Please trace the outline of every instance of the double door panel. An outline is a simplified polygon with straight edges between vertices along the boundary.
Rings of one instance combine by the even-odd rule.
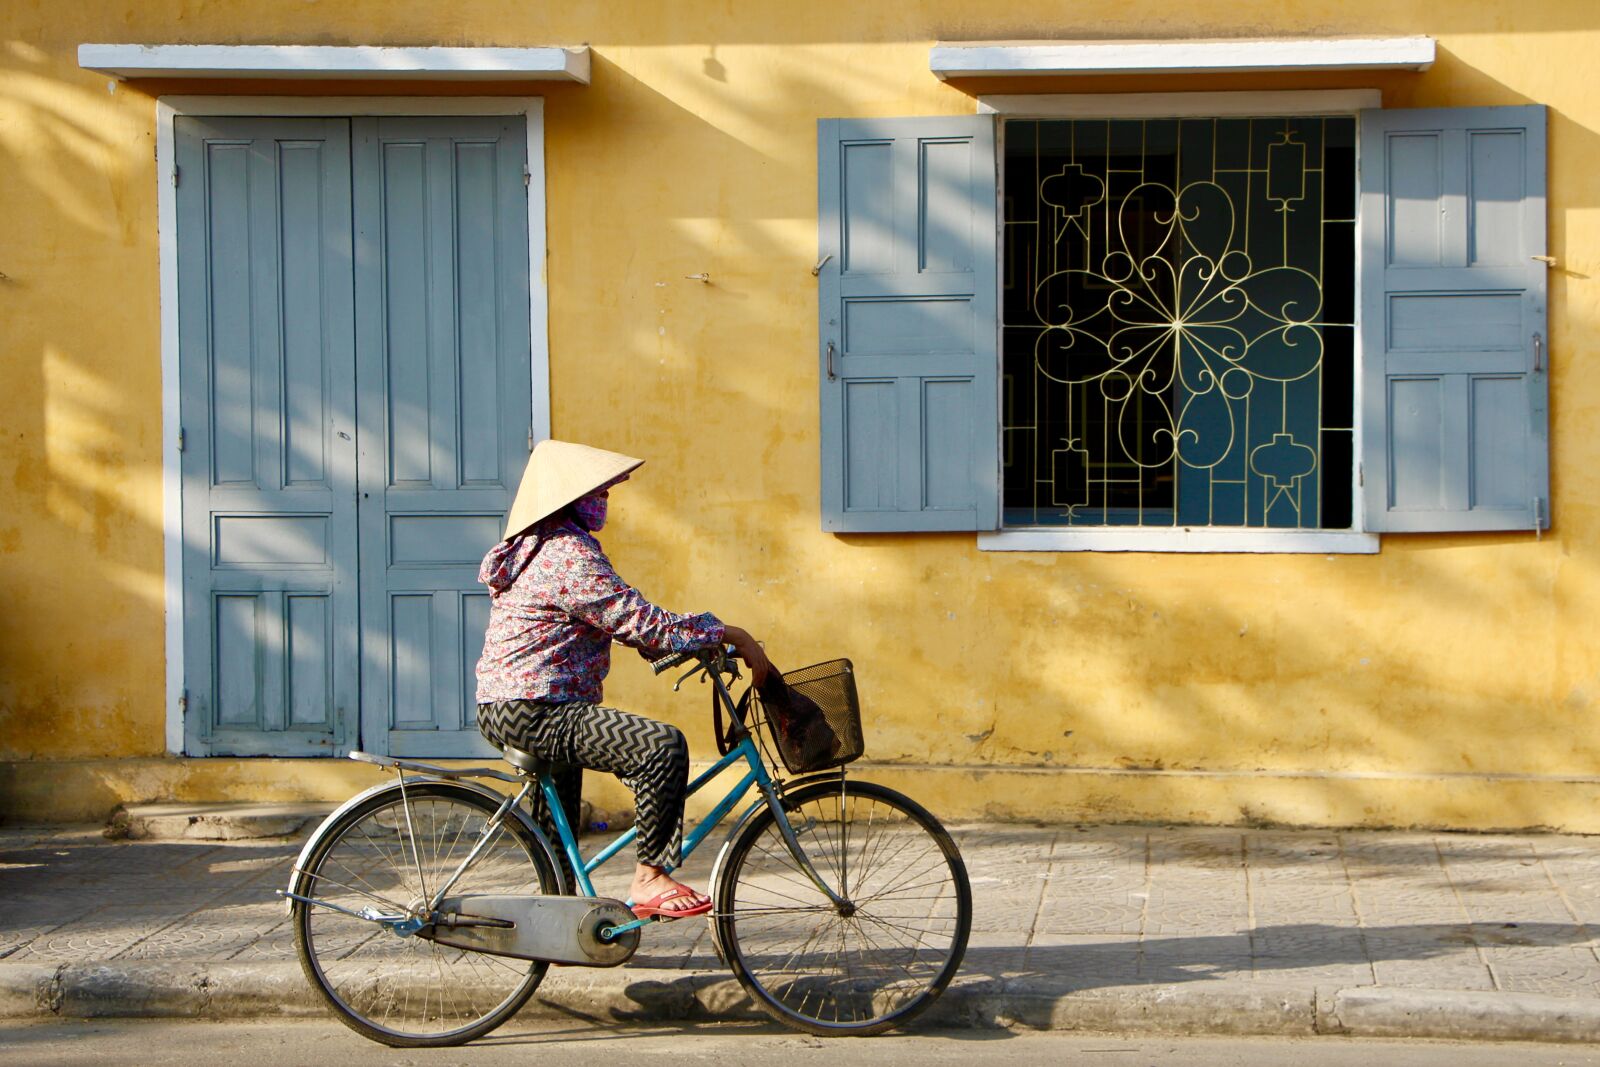
[[[530,407],[525,132],[520,117],[343,119],[183,118],[177,122],[180,363],[183,452],[186,744],[192,754],[283,755],[336,754],[357,747],[400,755],[471,755],[484,750],[472,713],[473,672],[487,617],[487,599],[476,580],[477,561],[496,538],[526,457]]]

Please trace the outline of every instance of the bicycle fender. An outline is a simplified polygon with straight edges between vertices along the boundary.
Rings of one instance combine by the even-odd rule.
[[[401,793],[401,783],[392,781],[380,783],[359,793],[337,808],[313,831],[295,860],[288,889],[290,893],[308,896],[306,884],[309,876],[303,873],[313,852],[335,823],[347,812],[375,796],[386,792]],[[516,818],[545,852],[555,873],[560,894],[564,895],[570,892],[563,866],[557,859],[546,836],[520,806],[513,806],[508,813]],[[444,784],[478,794],[498,805],[505,800],[505,795],[487,787],[463,780],[428,777],[414,777],[405,779],[405,787],[424,784]],[[285,897],[286,910],[292,914],[295,901],[290,897]]]

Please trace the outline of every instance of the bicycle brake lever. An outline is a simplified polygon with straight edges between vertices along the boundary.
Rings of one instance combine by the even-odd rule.
[[[697,665],[678,678],[673,685],[673,691],[678,693],[682,684],[704,669],[702,665]]]

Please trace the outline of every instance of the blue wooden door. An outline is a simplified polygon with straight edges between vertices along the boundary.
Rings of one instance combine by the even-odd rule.
[[[475,726],[474,673],[488,615],[488,596],[475,579],[481,557],[498,538],[529,451],[531,410],[525,126],[522,118],[358,118],[355,125],[357,356],[360,403],[359,503],[362,571],[362,732],[366,749],[406,756],[471,755],[488,751]]]
[[[498,536],[529,449],[531,402],[525,125],[523,118],[183,118],[177,120],[179,291],[185,621],[186,751],[196,755],[333,755],[354,748],[435,757],[482,752],[473,712],[474,672],[488,613],[488,598],[476,581],[477,563]]]
[[[358,625],[349,123],[340,119],[179,118],[176,125],[185,638],[186,748],[191,754],[290,755],[332,754],[353,743],[358,705],[357,642]]]

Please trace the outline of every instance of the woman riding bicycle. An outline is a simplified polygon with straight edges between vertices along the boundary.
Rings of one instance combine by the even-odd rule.
[[[594,535],[605,525],[609,488],[627,479],[644,461],[569,442],[548,440],[535,447],[510,514],[505,538],[484,557],[478,579],[490,588],[491,608],[482,657],[477,666],[478,723],[483,735],[499,747],[510,745],[549,761],[568,823],[577,826],[583,767],[616,774],[635,792],[638,827],[636,870],[630,893],[636,915],[675,918],[705,914],[712,900],[667,876],[679,862],[688,771],[688,744],[679,728],[600,704],[613,639],[638,650],[647,659],[724,642],[733,646],[759,684],[770,666],[752,635],[709,614],[680,615],[651,604],[618,576]],[[534,815],[553,838],[552,822],[539,793],[534,794]]]

